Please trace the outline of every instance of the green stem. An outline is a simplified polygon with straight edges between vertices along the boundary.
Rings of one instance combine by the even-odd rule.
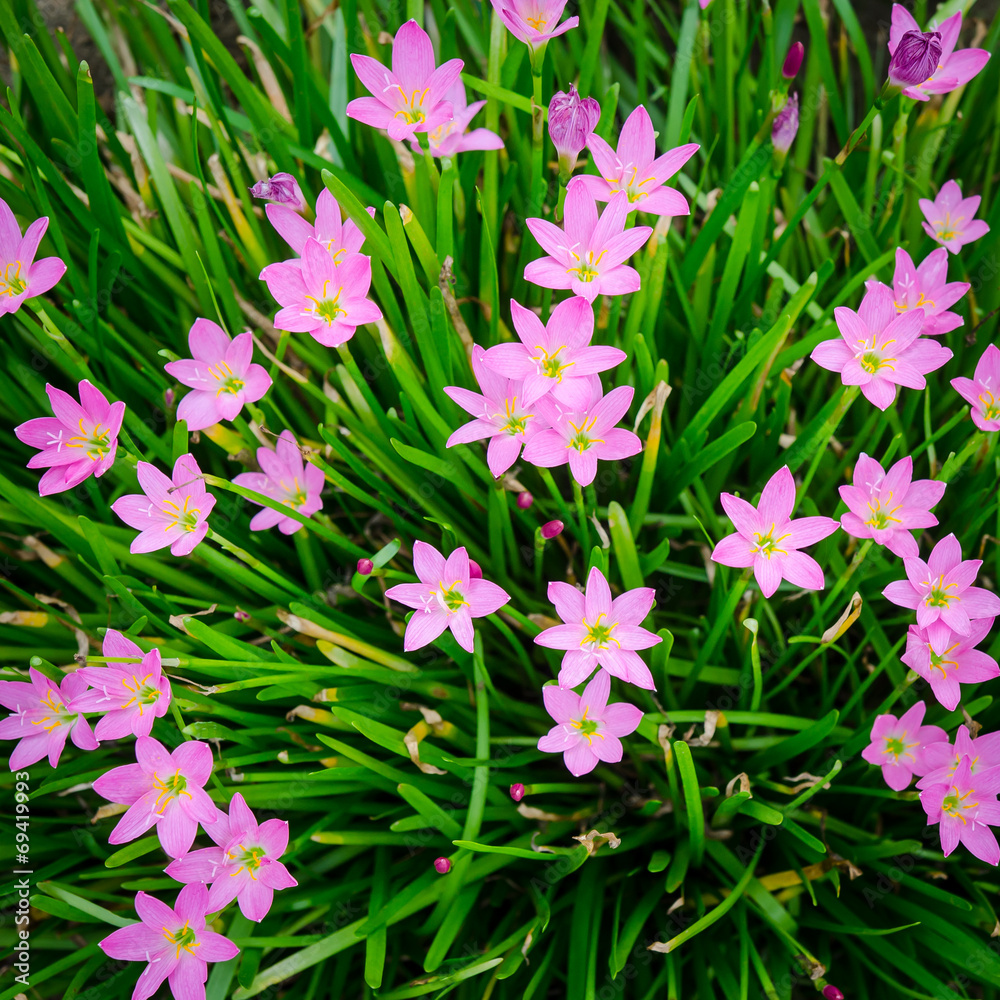
[[[582,488],[575,478],[571,476],[575,502],[577,511],[578,529],[577,537],[584,552],[583,560],[585,565],[589,557],[590,545],[589,531]]]
[[[299,586],[275,571],[269,566],[263,562],[211,529],[207,533],[207,539],[215,542],[224,550],[231,553],[258,573],[279,586],[290,594],[300,597],[309,598],[309,594]]]
[[[843,590],[854,574],[864,561],[875,542],[871,539],[866,539],[857,551],[845,572],[841,575],[824,600],[819,613],[821,618],[830,608],[838,596]]]
[[[863,137],[871,123],[884,105],[880,97],[875,102],[860,125],[854,130],[847,143],[836,157],[835,162],[838,166],[842,166],[846,159]]]

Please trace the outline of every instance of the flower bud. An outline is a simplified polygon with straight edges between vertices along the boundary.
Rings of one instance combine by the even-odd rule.
[[[368,558],[360,558],[357,563],[357,572],[362,575],[366,576],[371,574],[374,568],[374,565],[372,560]]]
[[[921,84],[930,77],[937,68],[942,51],[941,36],[939,32],[928,32],[908,31],[902,36],[890,61],[888,72],[888,83],[890,87],[900,89]]]
[[[483,574],[480,565],[475,561],[470,559],[470,579],[482,579]]]
[[[440,874],[447,874],[450,870],[452,866],[450,859],[443,857],[439,857],[434,862],[434,869]]]
[[[524,491],[519,493],[516,499],[516,504],[519,509],[526,510],[532,506],[534,500],[533,496],[530,492]]]
[[[233,615],[234,619],[242,623],[248,621],[251,617],[249,613],[240,609],[236,609]]]
[[[776,151],[783,156],[787,154],[799,128],[799,103],[797,93],[792,93],[784,106],[775,118],[772,127],[772,142]]]
[[[567,177],[575,169],[578,156],[585,146],[587,139],[598,123],[601,111],[599,103],[593,98],[581,98],[575,86],[571,85],[569,93],[559,92],[554,95],[548,108],[548,119],[549,135],[559,155],[560,173]]]
[[[164,398],[165,406],[168,410],[173,408],[175,397],[175,392],[173,388],[167,388],[164,393]]]
[[[823,1000],[844,1000],[844,995],[840,989],[832,985],[826,985],[822,991]]]
[[[520,802],[525,794],[525,786],[521,783],[515,783],[510,786],[510,794],[512,799],[516,802]]]
[[[308,206],[296,179],[291,174],[280,172],[265,180],[255,183],[249,190],[252,197],[288,205],[297,211],[302,211]]]
[[[557,537],[564,529],[564,525],[562,521],[558,520],[553,520],[544,524],[540,529],[542,537],[547,540]]]
[[[787,80],[792,80],[796,76],[800,69],[804,58],[804,45],[800,42],[795,42],[790,48],[786,56],[782,69],[782,76]]]

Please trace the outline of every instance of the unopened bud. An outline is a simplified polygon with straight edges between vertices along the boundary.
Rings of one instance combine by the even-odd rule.
[[[516,802],[520,802],[525,794],[525,786],[521,783],[515,783],[510,786],[510,794],[512,799]]]
[[[840,989],[833,985],[826,985],[822,991],[823,1000],[845,1000],[844,995]]]
[[[360,558],[357,563],[357,572],[362,575],[366,576],[371,574],[374,568],[374,565],[372,560],[368,558]]]
[[[233,615],[234,619],[240,622],[244,622],[248,621],[251,617],[249,613],[240,609],[236,609]]]
[[[928,79],[937,68],[942,51],[941,34],[937,32],[908,31],[902,36],[890,61],[888,72],[888,82],[890,87],[904,88],[919,85]]]
[[[519,493],[516,499],[516,504],[519,509],[526,510],[530,508],[534,501],[533,495],[530,492],[524,491]]]
[[[440,874],[446,874],[451,870],[452,864],[449,858],[439,857],[434,862],[434,869]]]
[[[482,569],[476,561],[470,559],[470,579],[482,579]]]
[[[558,536],[564,529],[564,525],[562,521],[558,520],[552,520],[543,525],[540,530],[543,538],[549,540]]]
[[[782,75],[785,79],[790,80],[794,78],[800,70],[804,57],[804,45],[800,42],[796,42],[790,47],[782,68]]]
[[[575,169],[578,156],[585,146],[589,136],[597,126],[601,112],[600,104],[593,98],[581,98],[575,86],[571,85],[569,93],[559,92],[552,97],[548,110],[549,135],[558,153],[561,171],[567,176]]]

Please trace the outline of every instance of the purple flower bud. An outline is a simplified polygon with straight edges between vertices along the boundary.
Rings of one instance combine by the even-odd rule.
[[[937,68],[942,51],[941,36],[939,32],[920,32],[911,30],[906,32],[901,38],[891,59],[888,70],[888,81],[890,86],[904,88],[921,84],[931,76]]]
[[[452,864],[448,858],[440,857],[434,861],[434,869],[440,874],[446,874],[450,871]]]
[[[249,620],[251,616],[246,612],[238,608],[233,615],[234,619],[240,622],[245,622]]]
[[[175,392],[173,388],[168,388],[164,393],[164,400],[166,408],[170,409],[173,407],[175,399]]]
[[[564,524],[559,520],[552,520],[541,526],[541,534],[544,539],[549,540],[561,534],[564,528]]]
[[[794,79],[801,67],[804,57],[804,45],[800,42],[796,42],[790,47],[782,68],[782,75],[785,79],[790,80]]]
[[[799,127],[799,103],[797,93],[792,93],[784,106],[775,118],[772,127],[772,142],[775,149],[782,154],[787,154]]]
[[[249,189],[252,197],[289,205],[297,211],[302,211],[307,204],[296,179],[291,174],[280,172],[265,180],[257,182]]]
[[[480,565],[475,561],[470,559],[470,579],[482,579],[483,574]]]
[[[516,504],[519,509],[524,510],[528,509],[532,506],[534,499],[531,493],[524,490],[523,492],[519,493],[516,499]]]
[[[525,794],[525,786],[521,783],[515,783],[510,786],[510,794],[512,799],[516,802],[520,802]]]
[[[840,989],[832,985],[826,985],[822,991],[823,1000],[844,1000],[844,995]]]
[[[560,168],[569,174],[575,169],[577,158],[600,119],[601,110],[598,101],[592,98],[581,98],[576,89],[575,85],[571,85],[569,93],[559,92],[554,95],[549,105],[548,114],[549,135],[559,155]]]
[[[366,576],[371,574],[374,568],[374,565],[371,559],[367,558],[360,558],[357,563],[357,572],[362,575]]]

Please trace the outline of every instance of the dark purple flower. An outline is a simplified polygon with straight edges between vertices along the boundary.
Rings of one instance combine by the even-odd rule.
[[[567,175],[575,169],[578,156],[585,146],[589,137],[600,120],[601,107],[595,98],[581,98],[575,86],[571,84],[569,92],[557,92],[551,100],[548,111],[550,137],[558,152],[560,167]]]
[[[800,42],[796,42],[790,47],[782,68],[782,76],[788,80],[794,79],[801,67],[804,57],[804,45]]]
[[[941,34],[937,32],[921,32],[912,30],[906,32],[901,38],[891,59],[888,70],[888,82],[891,87],[905,88],[921,84],[936,71],[942,52]]]

